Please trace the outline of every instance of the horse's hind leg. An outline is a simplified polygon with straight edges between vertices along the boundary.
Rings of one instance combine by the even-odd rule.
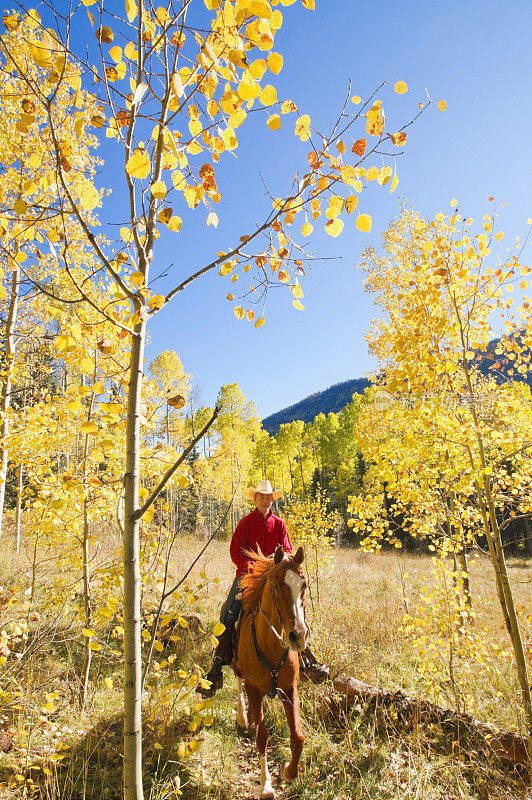
[[[263,800],[275,798],[267,762],[267,752],[268,732],[264,720],[262,702],[262,693],[254,687],[246,683],[246,690],[248,698],[248,705],[252,723],[256,728],[256,744],[259,752],[261,769],[260,776],[260,785],[261,789],[260,796]]]
[[[283,771],[283,775],[284,779],[290,782],[297,778],[298,772],[298,766],[304,743],[304,736],[302,731],[300,715],[300,704],[297,686],[295,686],[291,689],[282,693],[282,698],[286,716],[290,731],[291,761],[285,764]]]

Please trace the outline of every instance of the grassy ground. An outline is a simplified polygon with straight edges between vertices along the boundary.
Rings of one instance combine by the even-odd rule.
[[[475,649],[454,665],[454,685],[448,680],[448,651],[431,632],[430,624],[421,617],[413,634],[400,630],[405,611],[419,619],[420,588],[427,577],[427,590],[432,590],[431,559],[405,556],[397,552],[375,555],[346,550],[336,553],[330,566],[320,572],[319,605],[315,583],[307,614],[313,629],[313,646],[318,656],[330,665],[332,674],[346,674],[387,689],[404,688],[408,693],[452,707],[458,695],[461,707],[483,720],[518,731],[522,724],[519,693],[487,561],[475,561],[470,567],[477,614]],[[2,696],[3,728],[15,734],[12,752],[0,756],[0,797],[38,796],[48,800],[120,797],[121,743],[120,658],[112,645],[94,654],[91,703],[81,713],[78,701],[81,650],[69,627],[56,621],[16,678],[21,692]],[[413,729],[400,736],[360,706],[345,714],[330,712],[331,687],[302,686],[302,721],[306,738],[301,777],[289,787],[279,781],[277,768],[289,755],[286,721],[279,701],[266,701],[266,719],[270,735],[270,762],[280,797],[325,800],[409,798],[417,800],[456,800],[524,798],[527,791],[520,781],[479,757],[474,760],[453,749],[436,730]],[[197,700],[191,681],[180,676],[208,666],[212,649],[209,634],[234,573],[227,554],[227,544],[213,544],[188,580],[196,600],[189,612],[200,615],[206,634],[184,632],[172,653],[172,664],[150,677],[146,695],[145,767],[147,797],[154,800],[251,798],[258,795],[258,760],[251,745],[237,737],[234,725],[235,680],[230,673],[212,708],[200,708],[207,724],[189,731]],[[532,642],[532,628],[526,611],[532,609],[532,564],[512,560],[510,569],[528,642]],[[177,579],[202,544],[192,537],[183,543],[173,562],[171,579]],[[1,580],[6,585],[22,564],[4,557]],[[422,652],[440,667],[437,675],[428,674]],[[53,712],[41,710],[52,692]]]

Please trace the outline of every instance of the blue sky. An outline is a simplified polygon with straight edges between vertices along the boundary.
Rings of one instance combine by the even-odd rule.
[[[293,310],[289,291],[276,288],[268,299],[266,323],[259,331],[244,320],[238,322],[226,297],[230,279],[211,274],[195,283],[158,314],[151,327],[146,363],[164,349],[175,349],[202,392],[202,403],[213,405],[220,386],[236,380],[263,417],[337,382],[363,375],[374,367],[364,337],[376,309],[362,287],[363,274],[356,267],[365,246],[378,244],[379,236],[398,212],[402,197],[426,215],[449,211],[451,198],[456,198],[463,215],[478,218],[489,210],[488,196],[503,204],[500,226],[508,239],[525,231],[527,218],[532,215],[531,162],[532,149],[529,38],[532,20],[531,2],[481,0],[451,4],[418,0],[393,3],[388,0],[316,0],[316,12],[305,11],[299,3],[282,9],[285,21],[274,48],[284,56],[284,67],[276,82],[279,98],[291,97],[318,128],[328,129],[344,100],[349,78],[356,93],[366,98],[383,80],[390,83],[381,94],[391,130],[396,130],[414,115],[427,90],[435,103],[408,131],[408,144],[398,162],[399,186],[393,195],[378,185],[363,193],[359,208],[374,217],[371,235],[356,231],[352,214],[338,240],[316,230],[309,245],[316,259],[303,282],[305,313]],[[217,210],[220,220],[217,231],[198,223],[199,210],[187,219],[172,245],[160,249],[152,274],[172,268],[160,284],[161,292],[212,259],[218,250],[227,249],[264,217],[272,205],[264,192],[263,179],[276,196],[288,190],[295,172],[301,168],[309,148],[293,136],[294,115],[284,119],[281,131],[269,132],[260,113],[241,129],[237,158],[225,155],[215,173],[223,197]],[[399,97],[392,92],[397,79],[407,82],[410,92]],[[445,98],[448,110],[440,113],[435,104]]]

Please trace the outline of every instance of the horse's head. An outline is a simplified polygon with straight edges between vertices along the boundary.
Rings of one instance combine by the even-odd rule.
[[[272,578],[272,592],[280,618],[287,636],[289,645],[292,650],[300,652],[306,648],[308,637],[308,627],[305,620],[305,596],[306,582],[301,567],[304,557],[303,547],[299,547],[294,556],[286,558],[282,547],[278,547],[274,556],[274,563],[279,566]]]

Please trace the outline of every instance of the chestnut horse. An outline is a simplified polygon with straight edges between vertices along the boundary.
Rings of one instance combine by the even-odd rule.
[[[300,706],[298,690],[299,664],[298,653],[307,647],[308,629],[304,616],[306,582],[300,566],[305,558],[303,548],[299,548],[293,557],[286,557],[282,547],[278,547],[273,557],[266,558],[261,553],[245,552],[255,562],[253,572],[244,576],[241,581],[243,611],[240,619],[237,646],[232,666],[237,676],[239,693],[237,708],[237,724],[239,728],[250,728],[255,734],[261,768],[260,776],[261,798],[274,798],[266,753],[268,737],[262,709],[264,695],[279,696],[283,704],[290,730],[291,760],[284,765],[283,778],[290,782],[298,776],[298,766],[304,742],[300,717]],[[244,692],[247,698],[248,721]]]

